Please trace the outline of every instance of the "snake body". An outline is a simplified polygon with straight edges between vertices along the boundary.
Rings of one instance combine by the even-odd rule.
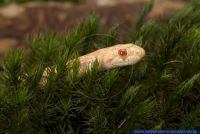
[[[136,45],[130,43],[128,44],[120,44],[105,48],[100,49],[88,54],[81,56],[78,58],[80,63],[79,68],[79,74],[83,74],[88,71],[92,66],[92,62],[93,64],[96,59],[98,61],[99,69],[100,70],[106,70],[118,67],[120,67],[135,64],[141,60],[145,55],[145,50],[142,48]],[[48,68],[46,68],[43,73],[43,76],[48,76],[48,75],[51,70]],[[68,68],[70,68],[69,66],[73,66],[68,64]],[[55,67],[55,70],[53,71],[57,72]]]

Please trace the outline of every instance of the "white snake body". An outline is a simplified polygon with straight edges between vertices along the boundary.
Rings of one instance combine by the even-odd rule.
[[[79,74],[82,74],[88,71],[92,66],[92,62],[93,64],[96,59],[98,61],[99,69],[100,70],[106,70],[118,67],[120,67],[134,64],[140,61],[145,55],[145,50],[142,48],[136,45],[130,43],[128,44],[119,44],[111,47],[103,48],[88,54],[81,56],[78,58],[80,63],[79,68]],[[47,67],[43,73],[43,76],[48,76],[50,69],[48,68]],[[53,71],[57,72],[56,69]],[[69,64],[68,67],[69,69]],[[71,64],[70,66],[72,66]]]

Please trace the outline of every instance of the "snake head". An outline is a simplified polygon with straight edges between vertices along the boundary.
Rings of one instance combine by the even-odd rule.
[[[129,43],[131,44],[123,44],[117,45],[112,47],[109,52],[108,51],[104,57],[104,68],[109,69],[107,68],[112,68],[124,66],[135,64],[141,60],[145,55],[145,50],[142,48],[136,45]]]

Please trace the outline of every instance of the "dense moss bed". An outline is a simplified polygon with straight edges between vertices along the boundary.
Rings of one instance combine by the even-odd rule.
[[[132,130],[137,129],[200,129],[200,2],[196,0],[184,9],[158,23],[151,21],[143,23],[145,15],[150,11],[153,2],[149,2],[144,8],[138,18],[138,22],[136,26],[136,32],[131,33],[126,42],[132,42],[144,48],[146,52],[145,58],[139,63],[135,65],[100,72],[97,68],[98,63],[94,65],[93,69],[83,76],[77,76],[78,65],[78,61],[72,66],[73,74],[66,67],[66,63],[70,60],[87,53],[98,49],[116,44],[121,43],[117,38],[117,26],[111,27],[107,33],[99,34],[99,21],[95,14],[90,15],[72,31],[63,36],[58,36],[52,33],[41,34],[28,40],[29,44],[29,50],[27,54],[21,50],[16,50],[12,51],[1,60],[0,81],[0,133],[15,133],[20,134],[37,133],[67,133],[71,134],[76,133],[93,133],[97,134],[122,133],[128,133]],[[57,73],[53,72],[46,78],[47,82],[43,86],[40,82],[45,67],[51,67],[57,65]]]

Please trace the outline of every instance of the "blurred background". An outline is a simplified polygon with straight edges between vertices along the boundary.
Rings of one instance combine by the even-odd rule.
[[[101,27],[100,31],[103,32],[114,25],[118,26],[118,38],[123,42],[126,36],[135,30],[135,25],[137,17],[144,5],[149,0],[57,0],[53,1],[45,0],[0,0],[1,7],[0,5],[0,54],[1,56],[8,52],[10,48],[26,48],[27,46],[26,42],[28,37],[44,32],[56,32],[57,34],[61,34],[66,33],[71,30],[88,14],[93,11],[98,15]],[[146,20],[160,21],[178,10],[182,9],[190,1],[182,0],[155,0],[153,8],[146,18]]]

